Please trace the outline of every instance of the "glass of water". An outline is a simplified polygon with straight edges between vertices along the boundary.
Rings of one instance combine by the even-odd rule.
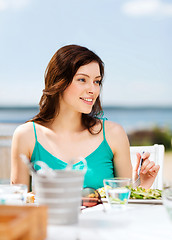
[[[22,205],[26,203],[27,191],[27,185],[21,184],[0,184],[0,204],[13,205]]]
[[[104,179],[104,184],[107,200],[108,198],[108,202],[112,208],[114,208],[118,207],[122,208],[128,204],[128,200],[130,196],[130,189],[129,187],[131,183],[131,179],[127,178],[113,178],[109,179]]]

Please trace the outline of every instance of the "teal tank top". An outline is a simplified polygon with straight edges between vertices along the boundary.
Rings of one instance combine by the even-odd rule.
[[[103,135],[104,139],[98,147],[98,148],[85,158],[87,162],[87,171],[85,175],[84,182],[84,186],[82,187],[91,187],[95,189],[97,189],[103,187],[103,179],[109,178],[113,178],[115,176],[115,172],[113,162],[113,153],[107,141],[106,142],[105,132],[105,128],[104,124],[105,120],[103,118]],[[36,165],[36,161],[42,161],[46,163],[49,167],[55,170],[63,169],[67,167],[67,163],[61,160],[54,156],[50,153],[38,142],[37,137],[35,124],[33,121],[33,125],[35,136],[35,144],[33,152],[31,157],[31,161],[34,165],[34,169],[38,169],[38,165]],[[80,167],[80,165],[84,165],[82,161],[79,162],[73,165],[73,169]]]

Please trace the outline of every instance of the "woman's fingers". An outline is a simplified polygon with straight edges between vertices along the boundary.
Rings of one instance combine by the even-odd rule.
[[[140,153],[136,153],[137,159],[136,160],[136,164],[134,166],[134,171],[137,171],[139,167],[141,157]]]
[[[146,152],[141,156],[140,153],[135,154],[137,155],[137,159],[136,164],[134,170],[137,171],[138,171],[139,166],[141,158],[143,159],[143,163],[142,164],[140,173],[145,174],[149,172],[150,173],[155,172],[153,173],[157,172],[158,173],[160,167],[159,165],[155,165],[155,162],[154,161],[150,161],[149,159],[150,153]]]
[[[142,154],[142,157],[140,153],[136,153],[137,157],[136,166],[135,164],[134,171],[138,171],[138,170],[140,163],[141,158],[143,159],[142,167],[143,166],[144,166],[146,159],[148,159],[150,155],[150,153],[147,152],[145,153]]]
[[[148,174],[150,176],[155,178],[157,175],[160,168],[160,166],[159,165],[155,165],[155,163],[154,162],[150,162],[147,166],[146,169],[141,173],[144,174]]]
[[[160,169],[160,165],[156,165],[152,167],[149,171],[149,172],[153,172],[158,173],[159,169]]]
[[[142,158],[144,159],[148,159],[150,157],[150,153],[148,152],[146,152],[142,154]]]
[[[151,177],[154,177],[154,179],[157,175],[160,168],[160,167],[161,166],[157,165],[153,167],[148,171],[148,175]]]
[[[155,166],[155,162],[153,161],[149,161],[151,160],[146,159],[143,163],[140,173],[145,174],[153,167]]]

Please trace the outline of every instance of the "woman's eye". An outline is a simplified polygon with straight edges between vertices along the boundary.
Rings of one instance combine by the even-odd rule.
[[[101,81],[100,80],[96,80],[95,82],[96,84],[101,85]]]
[[[79,79],[78,80],[78,81],[83,82],[85,82],[85,79],[81,78]]]

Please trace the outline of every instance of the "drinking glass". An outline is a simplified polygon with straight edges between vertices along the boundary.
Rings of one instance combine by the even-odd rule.
[[[28,188],[27,190],[27,185],[21,184],[11,184],[13,185],[7,184],[0,184],[0,204],[17,205],[22,205],[26,203],[26,199]]]
[[[124,208],[128,204],[128,200],[130,196],[130,191],[129,187],[131,183],[131,179],[127,178],[113,178],[109,179],[104,179],[104,184],[107,200],[108,198],[108,202],[111,207],[112,208],[116,208],[116,207],[120,208]]]
[[[165,207],[168,213],[171,220],[172,220],[172,187],[170,187],[168,188],[163,190],[162,194],[163,204]]]

